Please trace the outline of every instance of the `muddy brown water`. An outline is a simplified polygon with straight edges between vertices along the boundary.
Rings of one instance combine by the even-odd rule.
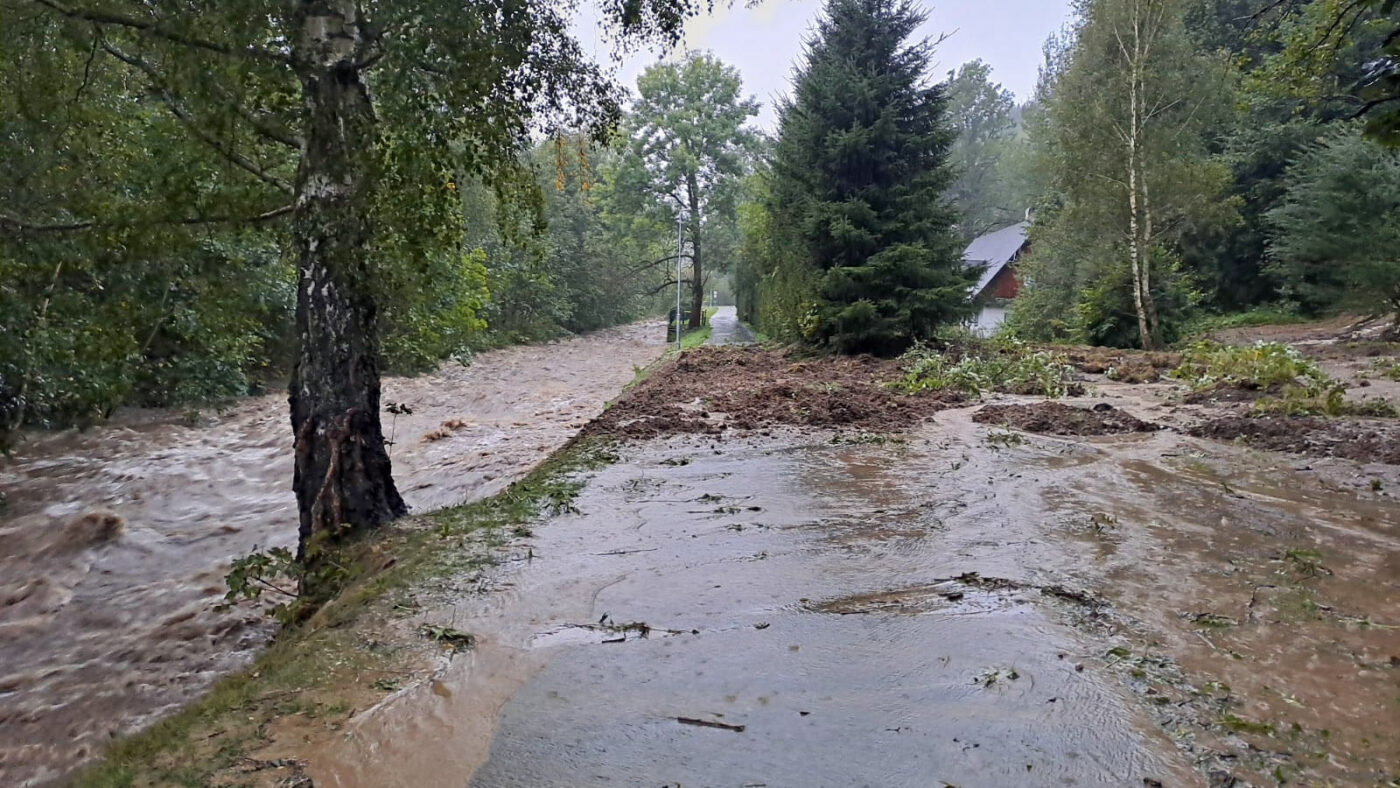
[[[1090,439],[1036,436],[973,424],[974,407],[943,412],[900,442],[874,442],[817,432],[658,439],[624,450],[624,461],[596,473],[576,503],[579,510],[536,528],[529,559],[497,569],[493,593],[462,599],[429,615],[475,633],[478,645],[419,686],[402,689],[352,718],[343,735],[301,751],[318,786],[802,785],[806,786],[1207,785],[1267,785],[1300,777],[1331,785],[1376,785],[1394,777],[1400,757],[1397,611],[1400,607],[1400,509],[1368,480],[1400,487],[1397,468],[1261,453],[1166,432]],[[1159,408],[1131,387],[1105,386],[1102,398],[1147,419]]]
[[[170,412],[130,412],[85,433],[33,434],[0,468],[0,485],[9,500],[0,525],[0,785],[40,784],[54,779],[100,750],[111,736],[138,728],[194,698],[218,677],[246,663],[272,632],[264,618],[247,609],[216,613],[228,561],[256,547],[292,545],[296,529],[285,397],[277,395],[242,401],[192,427]],[[423,511],[494,494],[553,451],[664,350],[664,326],[653,321],[548,344],[481,353],[470,366],[451,365],[430,376],[385,380],[384,400],[410,405],[412,415],[385,418],[398,485],[413,510]],[[123,524],[112,540],[91,533],[105,522]]]

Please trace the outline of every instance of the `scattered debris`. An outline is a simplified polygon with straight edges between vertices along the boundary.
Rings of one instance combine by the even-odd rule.
[[[700,727],[705,727],[726,730],[736,732],[743,732],[747,726],[740,724],[731,724],[717,721],[686,717],[676,717],[677,721],[682,724]]]
[[[1192,436],[1225,441],[1239,440],[1254,448],[1317,456],[1328,456],[1358,461],[1400,465],[1400,425],[1392,421],[1337,419],[1310,417],[1269,416],[1249,417],[1229,416],[1214,419],[1192,427],[1188,431]]]
[[[474,640],[473,635],[450,626],[436,625],[424,623],[420,626],[419,631],[422,636],[450,647],[454,651],[463,651],[472,647]]]
[[[729,429],[751,430],[780,425],[841,427],[883,433],[911,427],[937,411],[962,403],[963,395],[953,392],[904,395],[885,385],[901,377],[898,362],[867,357],[823,357],[799,360],[772,348],[715,346],[698,348],[684,353],[623,396],[583,430],[583,434],[640,440],[670,434],[719,433]]]

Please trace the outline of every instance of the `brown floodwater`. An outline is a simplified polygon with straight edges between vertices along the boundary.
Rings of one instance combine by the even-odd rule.
[[[1399,763],[1400,511],[1386,491],[1400,486],[1400,469],[1260,453],[1168,432],[1103,438],[1049,438],[978,426],[965,408],[942,413],[900,442],[853,442],[815,431],[655,440],[624,449],[624,460],[593,475],[572,512],[534,529],[530,557],[496,568],[490,593],[462,598],[428,615],[474,633],[478,644],[421,684],[397,691],[351,718],[339,734],[279,753],[304,758],[318,786],[802,785],[806,786],[1231,785],[1230,780],[1370,786],[1391,780]],[[1164,414],[1127,387],[1103,387],[1100,397],[1145,419]]]
[[[33,433],[0,467],[0,486],[9,501],[0,524],[0,785],[36,785],[54,780],[99,751],[113,736],[136,729],[196,697],[216,678],[245,664],[272,633],[267,620],[245,607],[215,613],[229,561],[256,548],[294,544],[296,527],[285,397],[276,395],[244,400],[190,424],[174,411],[131,411],[87,432]],[[664,349],[664,327],[654,322],[611,329],[554,343],[505,349],[479,355],[470,366],[450,365],[431,375],[385,380],[384,401],[409,405],[412,415],[386,416],[396,480],[408,504],[419,512],[494,494],[556,449]]]

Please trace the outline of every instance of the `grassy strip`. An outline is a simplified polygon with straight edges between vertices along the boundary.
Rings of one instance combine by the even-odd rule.
[[[1218,330],[1274,325],[1286,325],[1306,323],[1315,320],[1300,315],[1284,307],[1269,305],[1262,305],[1246,311],[1224,314],[1201,314],[1186,322],[1179,333],[1183,340],[1178,344],[1183,344]]]
[[[711,328],[707,322],[701,328],[682,334],[681,339],[681,352],[706,344],[709,338],[711,333]]]
[[[101,762],[80,773],[72,783],[83,788],[110,788],[152,785],[204,786],[231,783],[218,777],[238,765],[260,765],[252,755],[273,741],[269,728],[281,719],[298,714],[304,724],[335,731],[345,722],[356,700],[371,700],[392,690],[437,646],[427,641],[393,642],[406,629],[393,621],[420,612],[412,596],[441,590],[441,579],[490,566],[511,535],[527,536],[530,523],[567,510],[585,483],[578,475],[617,460],[603,441],[586,439],[572,441],[524,478],[492,498],[400,521],[343,548],[342,560],[354,562],[356,580],[305,623],[283,630],[247,669],[218,681],[204,696],[172,716],[110,746]]]

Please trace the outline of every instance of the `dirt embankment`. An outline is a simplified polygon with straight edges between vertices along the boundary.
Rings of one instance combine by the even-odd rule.
[[[936,412],[964,402],[962,395],[950,392],[905,395],[887,386],[901,375],[898,362],[867,357],[827,357],[797,359],[780,350],[753,348],[705,347],[693,350],[667,364],[623,396],[582,431],[587,435],[640,439],[673,434],[717,434],[727,429],[753,429],[781,425],[833,427],[884,432],[911,427]]]
[[[977,423],[1003,426],[1036,433],[1073,436],[1086,436],[1158,431],[1162,426],[1141,420],[1106,403],[1101,403],[1090,408],[1074,407],[1055,402],[1041,402],[1030,404],[1000,405],[987,405],[973,415],[972,420]]]

